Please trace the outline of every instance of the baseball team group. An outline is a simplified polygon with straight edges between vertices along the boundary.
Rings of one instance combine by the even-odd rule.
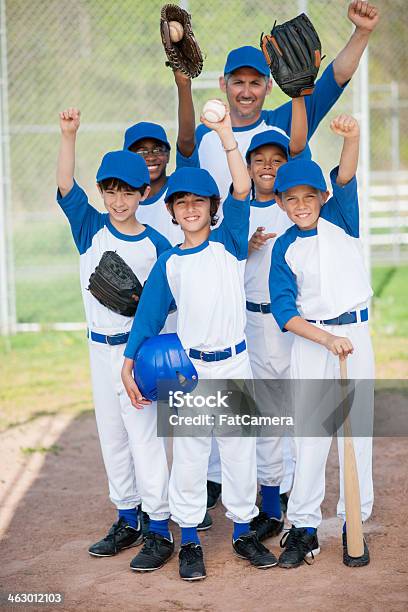
[[[171,440],[157,436],[157,407],[133,377],[139,351],[153,338],[151,364],[170,363],[172,351],[180,351],[201,380],[242,379],[270,380],[339,379],[341,362],[346,359],[349,379],[374,379],[374,359],[369,330],[369,304],[372,293],[359,239],[359,208],[356,176],[359,151],[359,122],[345,113],[331,117],[331,135],[342,140],[340,163],[331,171],[329,186],[320,167],[313,161],[308,142],[346,88],[379,21],[378,9],[365,0],[352,0],[347,16],[355,28],[348,42],[315,82],[306,66],[311,60],[318,71],[321,59],[320,48],[309,48],[313,26],[304,14],[290,21],[288,29],[272,32],[262,50],[246,45],[229,51],[219,85],[226,102],[214,101],[204,109],[196,129],[191,76],[171,65],[178,94],[178,132],[175,152],[176,170],[168,177],[166,172],[172,148],[162,125],[141,121],[125,130],[123,149],[105,153],[95,179],[106,213],[94,209],[74,177],[76,136],[80,125],[80,110],[72,107],[60,113],[61,140],[57,167],[57,201],[68,220],[80,258],[80,281],[87,323],[93,395],[97,427],[111,501],[118,513],[106,536],[88,548],[93,557],[111,557],[130,547],[142,546],[129,565],[136,572],[156,571],[169,561],[175,550],[175,530],[168,521],[180,527],[179,573],[182,580],[197,581],[207,577],[199,532],[212,527],[211,510],[220,499],[231,522],[232,552],[256,568],[293,568],[312,561],[320,551],[317,529],[322,522],[321,506],[325,493],[325,469],[332,436],[292,437],[179,436]],[[90,291],[90,278],[107,252],[115,252],[130,268],[143,288],[133,316]],[[363,522],[369,518],[373,507],[372,437],[354,437]],[[370,563],[366,540],[362,556],[349,555],[343,481],[343,449],[339,443],[340,487],[337,515],[342,521],[343,562],[352,568]],[[264,108],[276,70],[284,73],[285,88],[292,99],[271,111]],[[283,533],[285,518],[290,526],[281,539],[278,558],[262,542]],[[308,411],[311,398],[300,394],[295,403],[295,415]]]

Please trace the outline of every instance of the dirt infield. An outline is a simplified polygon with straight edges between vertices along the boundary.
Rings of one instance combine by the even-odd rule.
[[[154,573],[141,575],[130,571],[129,562],[138,549],[128,550],[113,558],[92,558],[87,553],[88,545],[103,535],[115,516],[106,494],[106,484],[93,415],[72,419],[65,416],[43,417],[0,434],[1,469],[0,480],[0,592],[64,592],[64,606],[36,607],[40,610],[139,610],[144,612],[175,611],[216,611],[283,610],[287,611],[374,610],[400,611],[408,609],[408,545],[404,534],[407,523],[408,465],[407,439],[376,439],[374,447],[374,471],[376,498],[373,515],[366,527],[372,560],[368,568],[348,569],[341,562],[340,525],[334,514],[338,492],[337,477],[337,454],[333,445],[328,467],[327,492],[323,510],[325,519],[319,534],[322,551],[313,566],[303,566],[294,570],[273,569],[260,571],[232,555],[230,541],[231,526],[225,517],[220,503],[212,513],[215,525],[202,538],[208,577],[201,583],[183,583],[178,577],[177,555],[162,569]],[[278,554],[279,540],[274,538],[266,543]],[[179,541],[179,529],[174,525],[175,538]]]

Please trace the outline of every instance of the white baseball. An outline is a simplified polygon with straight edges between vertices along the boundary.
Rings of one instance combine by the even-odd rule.
[[[177,21],[170,21],[169,24],[169,30],[170,38],[172,42],[178,42],[183,38],[184,34],[184,30],[182,24]]]
[[[222,121],[224,119],[226,112],[225,106],[220,100],[214,99],[206,102],[206,104],[204,105],[202,114],[207,121],[214,123]]]

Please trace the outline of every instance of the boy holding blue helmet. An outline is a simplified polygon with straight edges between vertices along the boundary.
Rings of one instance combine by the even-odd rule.
[[[159,333],[164,323],[168,306],[175,300],[178,310],[177,332],[183,346],[198,372],[199,379],[246,379],[252,377],[245,339],[245,308],[244,275],[248,244],[250,178],[234,137],[228,111],[220,123],[205,123],[218,133],[233,179],[232,193],[225,202],[223,223],[215,230],[210,229],[215,222],[220,195],[215,181],[207,171],[199,168],[180,168],[170,177],[166,198],[169,210],[184,232],[184,242],[160,258],[151,273],[145,287],[126,350],[122,378],[132,403],[139,407],[146,403],[132,377],[133,362],[139,348],[146,339]],[[208,462],[211,446],[211,437],[175,437],[169,495],[172,519],[181,526],[181,547],[179,557],[179,576],[185,580],[198,580],[206,577],[202,548],[197,533],[197,527],[205,515],[207,498],[206,483]],[[276,565],[276,559],[259,541],[255,532],[250,530],[250,521],[259,513],[256,504],[256,439],[251,437],[218,437],[223,469],[223,501],[229,518],[234,521],[233,548],[237,555],[248,560],[256,567],[264,568]],[[144,571],[158,567],[156,551],[144,548],[135,560],[134,570]]]
[[[291,376],[293,380],[339,378],[339,359],[348,361],[348,375],[350,379],[374,379],[374,360],[368,325],[368,305],[372,292],[364,264],[359,238],[359,212],[356,175],[359,147],[359,125],[353,117],[341,115],[331,122],[331,131],[345,138],[339,166],[330,172],[333,194],[330,199],[321,169],[312,161],[296,160],[279,168],[275,182],[275,197],[293,224],[276,242],[273,249],[269,283],[272,312],[280,328],[295,334],[291,357]],[[321,520],[320,506],[324,498],[325,484],[325,467],[331,443],[331,436],[319,437],[296,437],[296,466],[294,484],[290,495],[287,515],[293,526],[283,542],[284,550],[279,559],[279,566],[287,568],[297,567],[320,551],[317,533]],[[361,511],[363,522],[370,517],[373,502],[372,465],[372,438],[365,435],[354,438],[361,497]],[[349,556],[347,550],[347,530],[344,522],[343,531],[343,562],[349,566],[361,566],[369,563],[369,554],[366,542],[361,557],[355,558]],[[296,394],[295,414],[300,418],[310,411],[310,398]],[[337,513],[345,522],[344,490],[341,482]],[[369,423],[372,416],[373,398],[372,393],[365,402]],[[351,418],[363,408],[357,403],[356,395],[351,408]],[[340,470],[342,473],[343,451],[341,441],[339,447]]]

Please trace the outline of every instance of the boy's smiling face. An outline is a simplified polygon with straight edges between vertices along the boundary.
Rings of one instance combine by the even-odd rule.
[[[175,219],[184,232],[194,233],[210,227],[211,218],[210,213],[210,208],[211,204],[210,199],[211,198],[189,193],[175,198],[172,206]]]
[[[141,195],[140,191],[125,187],[120,190],[117,186],[108,188],[103,190],[98,186],[104,202],[105,207],[109,214],[110,218],[119,224],[123,224],[130,220],[135,218],[135,214],[140,202],[144,200],[149,194],[150,188],[146,186],[146,190],[143,196]]]
[[[302,230],[316,229],[320,214],[321,208],[328,198],[329,192],[327,191],[323,192],[313,187],[306,185],[297,185],[276,196],[276,200],[278,204],[287,214],[291,221],[295,224]]]
[[[250,163],[248,167],[249,174],[255,185],[257,195],[266,195],[273,199],[273,190],[277,169],[283,164],[287,162],[287,158],[285,153],[282,148],[274,144],[266,144],[253,151],[250,155]]]
[[[167,165],[169,161],[169,151],[166,145],[162,142],[158,140],[150,138],[144,138],[133,143],[129,148],[132,152],[140,154],[145,160],[149,171],[151,184],[165,175]]]

